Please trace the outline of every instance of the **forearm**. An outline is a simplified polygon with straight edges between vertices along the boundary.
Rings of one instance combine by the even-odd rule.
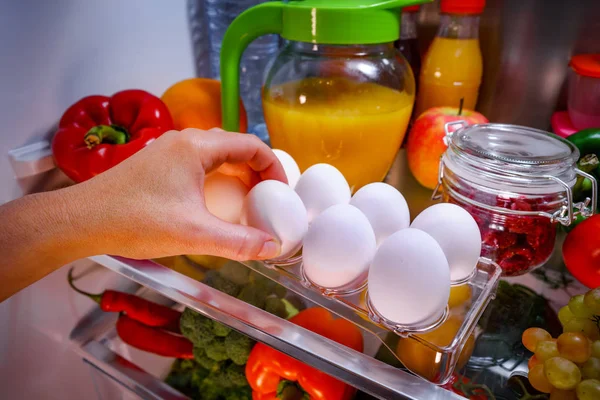
[[[0,302],[66,264],[77,259],[95,254],[99,250],[91,239],[96,228],[95,217],[88,212],[90,205],[85,192],[76,186],[51,192],[30,195],[0,206],[0,252],[1,256],[0,269]]]

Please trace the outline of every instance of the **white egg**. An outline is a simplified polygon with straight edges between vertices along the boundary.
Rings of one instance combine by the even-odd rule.
[[[245,200],[243,209],[242,222],[247,225],[264,231],[272,235],[281,244],[281,253],[278,259],[284,259],[293,256],[300,248],[308,227],[308,222],[306,210],[300,198],[291,187],[282,182],[271,180],[261,182],[252,188]]]
[[[305,205],[308,215],[309,223],[322,212],[333,205],[342,204],[348,204],[351,196],[349,185],[341,172],[331,165],[327,164],[315,164],[307,169],[301,176],[296,185],[295,189]]]
[[[386,183],[376,182],[367,185],[358,190],[350,200],[350,204],[361,210],[369,220],[374,231],[378,246],[386,238],[399,230],[408,228],[410,224],[410,214],[408,205],[402,194],[394,187]]]
[[[432,236],[439,244],[444,252],[449,264],[452,282],[456,282],[464,280],[472,274],[477,265],[482,249],[480,229],[471,215],[464,209],[454,204],[446,203],[440,203],[427,208],[416,217],[410,227],[422,230]]]
[[[315,218],[311,224],[305,237],[302,255],[303,259],[304,272],[308,279],[317,285],[326,288],[339,288],[349,285],[358,287],[366,280],[368,269],[376,249],[375,236],[367,218],[362,212],[355,207],[347,204],[340,204],[329,208]]]
[[[301,174],[300,170],[297,164],[291,155],[284,151],[279,149],[273,149],[273,151],[279,160],[286,174],[287,179],[290,187],[295,188],[296,184],[300,178]]]
[[[446,258],[440,246],[431,236],[424,232],[416,229],[407,228],[394,233],[382,242],[377,251],[370,267],[368,278],[368,294],[370,302],[380,315],[393,322],[405,325],[415,325],[429,322],[442,316],[449,299],[450,289],[450,272]]]
[[[240,179],[217,172],[213,172],[206,176],[204,186],[204,194],[206,207],[210,213],[223,220],[232,223],[239,223],[245,196],[249,190]]]

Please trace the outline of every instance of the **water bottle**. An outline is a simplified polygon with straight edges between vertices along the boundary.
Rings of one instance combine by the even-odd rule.
[[[187,0],[187,11],[194,58],[196,75],[198,77],[209,78],[213,76],[211,69],[210,58],[210,40],[208,30],[207,18],[205,6],[205,0]]]
[[[249,131],[255,134],[264,141],[268,141],[268,135],[263,115],[261,94],[264,75],[268,68],[268,64],[275,56],[279,48],[279,35],[266,35],[252,42],[243,55],[240,65],[240,92],[247,112]],[[208,23],[208,32],[210,40],[210,67],[213,78],[220,79],[220,56],[221,44],[226,31],[232,21],[243,11],[265,1],[257,0],[206,0],[205,4]]]

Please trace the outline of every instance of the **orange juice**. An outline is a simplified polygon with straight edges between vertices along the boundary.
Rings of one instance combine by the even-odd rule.
[[[438,36],[433,41],[424,59],[419,82],[419,93],[417,99],[416,116],[430,108],[441,106],[459,107],[461,99],[464,99],[464,108],[474,110],[476,105],[482,73],[482,58],[478,38],[467,39],[447,38]]]
[[[326,163],[334,165],[344,174],[353,191],[369,183],[383,180],[389,169],[406,132],[414,101],[414,89],[408,92],[401,92],[373,83],[360,83],[344,78],[309,78],[272,87],[263,94],[263,108],[272,146],[287,152],[295,159],[302,171],[317,163]]]

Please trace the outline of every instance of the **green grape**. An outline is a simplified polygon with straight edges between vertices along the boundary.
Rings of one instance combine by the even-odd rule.
[[[597,340],[592,343],[592,357],[599,358],[600,358],[600,340]]]
[[[536,347],[539,341],[548,341],[552,339],[552,337],[546,330],[539,328],[529,328],[524,331],[522,335],[522,342],[525,347],[530,351],[535,352]]]
[[[595,314],[600,314],[600,287],[594,289],[587,292],[584,296],[584,302],[585,306]]]
[[[537,364],[529,371],[528,376],[529,381],[532,386],[537,390],[543,393],[550,393],[554,389],[546,377],[544,370],[544,364]]]
[[[546,377],[552,386],[564,390],[569,390],[575,388],[581,379],[581,372],[576,364],[562,357],[554,357],[545,361],[544,368]]]
[[[582,377],[585,379],[600,379],[600,358],[590,357],[581,367]]]
[[[568,306],[573,314],[574,315],[579,318],[590,318],[593,314],[592,310],[587,307],[584,302],[584,295],[578,295],[571,298],[568,304]]]
[[[600,339],[600,332],[597,325],[591,320],[586,318],[574,318],[566,323],[563,327],[563,332],[581,332],[585,334],[591,341]]]
[[[591,357],[591,343],[583,333],[579,332],[565,332],[558,337],[557,342],[558,350],[561,356],[576,363],[584,363]]]
[[[558,315],[559,320],[562,326],[564,327],[566,323],[576,317],[574,315],[567,304],[559,310]]]
[[[546,341],[542,341],[538,342],[534,353],[537,360],[544,362],[549,359],[554,357],[558,357],[560,354],[558,350],[557,344],[555,340],[548,340]]]
[[[586,379],[577,385],[576,392],[579,400],[596,400],[600,399],[600,381],[595,379]]]

